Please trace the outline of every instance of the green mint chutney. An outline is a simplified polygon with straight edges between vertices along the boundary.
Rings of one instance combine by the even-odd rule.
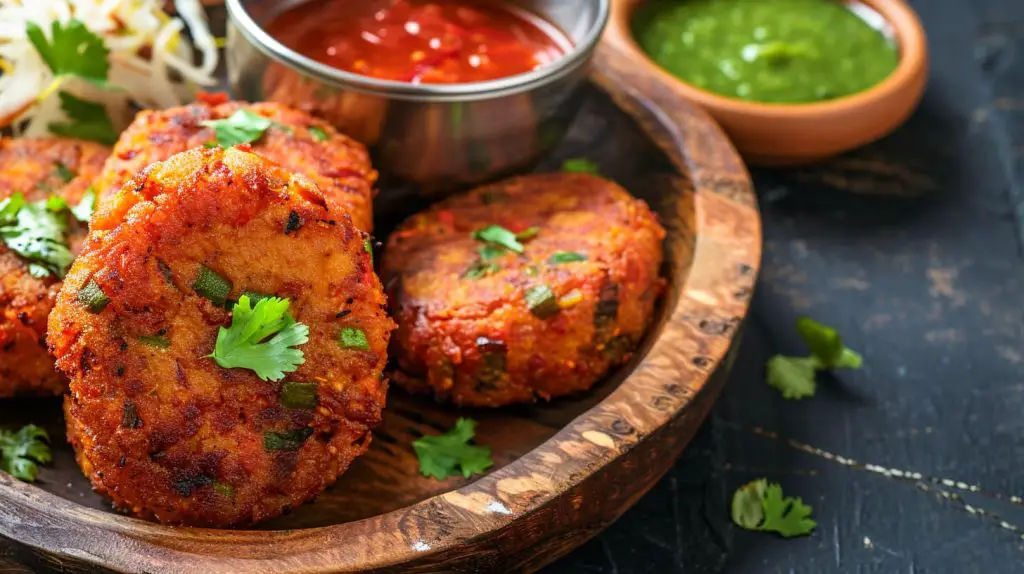
[[[634,23],[634,33],[643,50],[670,73],[697,87],[726,96],[767,103],[805,103],[834,99],[866,90],[887,77],[898,66],[899,54],[895,45],[843,3],[831,0],[650,0],[643,5]]]

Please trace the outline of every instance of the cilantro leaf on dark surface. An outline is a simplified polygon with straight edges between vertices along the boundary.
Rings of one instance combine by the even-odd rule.
[[[295,322],[288,311],[290,303],[287,299],[272,297],[260,300],[253,308],[248,295],[242,295],[233,308],[231,327],[220,327],[214,351],[210,356],[223,368],[244,368],[254,371],[261,380],[278,381],[283,379],[286,373],[294,372],[305,360],[303,352],[295,348],[308,342],[309,329],[306,325]]]
[[[827,326],[807,317],[801,317],[797,322],[797,330],[803,340],[810,350],[819,368],[859,368],[862,361],[860,355],[854,351],[847,349],[838,333],[834,328]]]
[[[10,249],[28,262],[30,273],[39,279],[52,275],[62,279],[73,261],[73,256],[67,243],[67,226],[66,203],[58,198],[50,198],[27,204],[21,194],[15,194],[0,203],[0,240]]]
[[[749,530],[775,532],[785,537],[808,536],[816,527],[816,522],[810,517],[813,510],[798,497],[784,497],[781,487],[778,483],[768,483],[766,479],[759,479],[740,487],[733,496],[731,508],[732,520],[739,526]]]
[[[48,130],[56,135],[98,142],[107,145],[113,145],[118,138],[118,134],[115,130],[104,106],[100,104],[80,99],[62,90],[59,94],[62,109],[71,121],[66,122],[49,124]]]
[[[38,476],[38,464],[49,464],[52,460],[48,435],[44,429],[34,425],[27,425],[16,432],[7,430],[0,430],[0,470],[8,473],[20,480],[28,482],[34,482]]]
[[[563,172],[576,173],[588,173],[596,175],[600,175],[600,172],[597,163],[591,160],[583,158],[573,158],[564,161],[561,168]]]
[[[420,463],[420,471],[423,476],[431,476],[440,480],[461,474],[466,479],[477,473],[482,473],[493,465],[490,448],[469,444],[475,435],[476,422],[466,418],[459,418],[453,429],[442,435],[424,436],[414,441],[413,446]]]
[[[109,51],[101,37],[91,31],[79,20],[70,20],[65,25],[55,19],[51,25],[49,40],[42,28],[33,22],[28,22],[26,26],[26,35],[53,74],[58,77],[79,77],[101,87],[108,87],[107,81],[110,67],[109,58]]]
[[[274,122],[257,114],[241,108],[226,119],[204,121],[201,125],[214,128],[218,146],[226,149],[241,144],[251,143],[259,140],[270,127],[274,125]]]
[[[806,317],[802,317],[797,322],[797,331],[810,350],[810,357],[796,357],[777,355],[771,358],[766,365],[766,382],[781,391],[786,399],[798,399],[813,396],[816,390],[815,375],[818,370],[845,369],[856,369],[862,366],[863,360],[860,354],[846,347],[836,330]]]
[[[813,396],[816,390],[815,376],[816,372],[815,365],[811,358],[791,357],[776,355],[769,360],[767,366],[767,381],[769,385],[779,390],[786,399],[798,399]]]

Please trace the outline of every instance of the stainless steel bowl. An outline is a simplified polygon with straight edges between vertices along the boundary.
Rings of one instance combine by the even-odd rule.
[[[235,95],[251,101],[275,100],[326,118],[344,132],[367,144],[373,152],[378,170],[417,184],[428,192],[445,191],[489,180],[527,168],[559,142],[579,107],[579,89],[588,71],[590,59],[608,20],[610,0],[507,0],[515,6],[530,11],[558,27],[573,41],[574,48],[559,61],[532,72],[486,82],[459,84],[417,84],[380,80],[347,72],[317,62],[284,46],[263,29],[279,13],[305,0],[227,0],[229,15],[227,50],[228,77]]]

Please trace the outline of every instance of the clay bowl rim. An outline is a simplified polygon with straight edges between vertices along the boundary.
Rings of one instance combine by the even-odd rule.
[[[648,349],[610,394],[523,456],[473,482],[395,510],[359,520],[321,527],[291,530],[225,530],[166,526],[88,507],[0,473],[0,535],[42,553],[113,570],[166,571],[169,563],[175,571],[265,571],[303,573],[390,569],[403,564],[439,560],[463,547],[508,531],[591,482],[598,483],[603,473],[644,443],[658,443],[668,427],[688,417],[703,417],[693,407],[711,400],[720,387],[712,382],[720,370],[728,369],[741,322],[747,316],[762,257],[761,222],[752,185],[733,145],[704,112],[680,99],[683,111],[701,125],[695,132],[646,107],[644,97],[597,74],[596,80],[642,128],[644,122],[622,105],[622,98],[656,119],[664,131],[658,146],[676,149],[674,162],[687,182],[679,184],[692,202],[680,233],[693,241],[686,254],[666,250],[679,264],[664,306],[663,320],[647,334]],[[54,530],[75,532],[70,543],[52,535]]]
[[[613,0],[607,34],[640,61],[649,66],[668,84],[714,115],[720,112],[745,117],[743,121],[752,121],[761,118],[780,120],[820,117],[825,122],[828,117],[846,113],[852,109],[865,108],[879,101],[890,99],[913,86],[921,70],[927,66],[928,56],[926,33],[918,15],[905,0],[824,0],[865,6],[883,18],[892,30],[893,38],[899,50],[899,61],[896,67],[885,79],[864,91],[823,102],[799,103],[766,103],[739,99],[718,94],[695,86],[669,73],[656,62],[640,47],[633,34],[632,19],[636,11],[646,0]]]

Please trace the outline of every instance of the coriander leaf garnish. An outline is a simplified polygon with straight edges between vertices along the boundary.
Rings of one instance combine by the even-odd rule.
[[[62,200],[53,201],[46,199],[27,204],[21,194],[15,194],[0,204],[0,240],[10,249],[29,262],[29,271],[35,277],[42,278],[52,275],[62,279],[73,261],[73,256],[67,244],[67,218],[64,212],[66,205]]]
[[[59,196],[54,195],[48,197],[45,201],[45,205],[47,210],[54,213],[58,213],[69,208],[66,200],[65,200]]]
[[[587,257],[581,253],[573,252],[559,251],[550,256],[547,261],[550,264],[562,264],[575,262],[586,261]]]
[[[321,142],[329,140],[327,132],[319,127],[312,126],[308,128],[309,133],[312,135],[314,139]]]
[[[200,124],[214,129],[218,145],[225,149],[241,144],[251,143],[259,140],[270,127],[274,125],[273,121],[241,108],[226,119],[204,121]]]
[[[517,234],[499,225],[490,225],[472,233],[475,240],[496,245],[506,248],[516,253],[523,253],[525,249],[523,245],[518,241]]]
[[[52,459],[49,443],[49,437],[45,430],[35,425],[27,425],[16,432],[7,430],[0,430],[0,470],[8,473],[17,479],[28,482],[34,482],[38,476],[38,465],[51,463]]]
[[[813,396],[816,390],[815,373],[815,366],[811,358],[791,357],[777,355],[768,360],[766,380],[769,385],[779,390],[785,399],[799,399]]]
[[[16,193],[1,201],[0,202],[0,226],[11,225],[17,221],[17,213],[25,204],[24,196],[20,193]]]
[[[247,295],[242,295],[233,308],[231,327],[220,327],[214,351],[210,356],[223,368],[245,368],[253,371],[264,381],[279,381],[288,373],[293,372],[306,361],[303,352],[295,347],[305,344],[309,338],[309,327],[295,321],[288,312],[290,300],[272,297],[259,301],[254,308]]]
[[[346,327],[341,330],[339,337],[339,342],[342,347],[347,348],[361,350],[370,350],[370,346],[366,335],[364,331],[360,329],[351,327]]]
[[[43,29],[33,22],[28,22],[26,26],[26,35],[44,61],[56,77],[78,77],[88,81],[102,88],[108,87],[107,82],[110,67],[109,58],[109,51],[102,38],[88,29],[81,21],[71,20],[65,25],[55,19],[51,25],[51,38],[47,39]]]
[[[59,94],[62,109],[71,121],[60,123],[52,123],[48,125],[49,131],[56,135],[98,142],[107,145],[113,145],[118,138],[118,134],[115,130],[104,106],[100,104],[80,99],[62,90]]]
[[[776,532],[785,537],[805,536],[810,534],[816,527],[816,521],[810,518],[812,509],[799,498],[784,497],[781,487],[778,483],[768,483],[766,479],[759,479],[740,487],[733,496],[731,508],[732,520],[739,526],[748,530]]]
[[[413,447],[420,462],[420,471],[423,476],[431,476],[439,480],[460,474],[465,478],[469,478],[475,473],[482,473],[493,465],[490,448],[469,444],[475,435],[476,420],[459,418],[453,429],[442,435],[425,436],[413,441]]]
[[[90,186],[84,194],[80,202],[70,210],[77,220],[83,223],[88,223],[94,211],[97,197],[96,189]]]
[[[564,161],[561,168],[563,172],[576,173],[588,173],[596,175],[600,174],[598,166],[594,161],[583,158],[573,158]]]
[[[796,357],[777,355],[771,358],[766,365],[766,382],[780,391],[785,399],[798,399],[813,396],[816,390],[815,376],[817,371],[835,369],[858,369],[863,361],[860,354],[845,346],[836,330],[804,316],[797,321],[797,330],[812,353],[807,357]]]

